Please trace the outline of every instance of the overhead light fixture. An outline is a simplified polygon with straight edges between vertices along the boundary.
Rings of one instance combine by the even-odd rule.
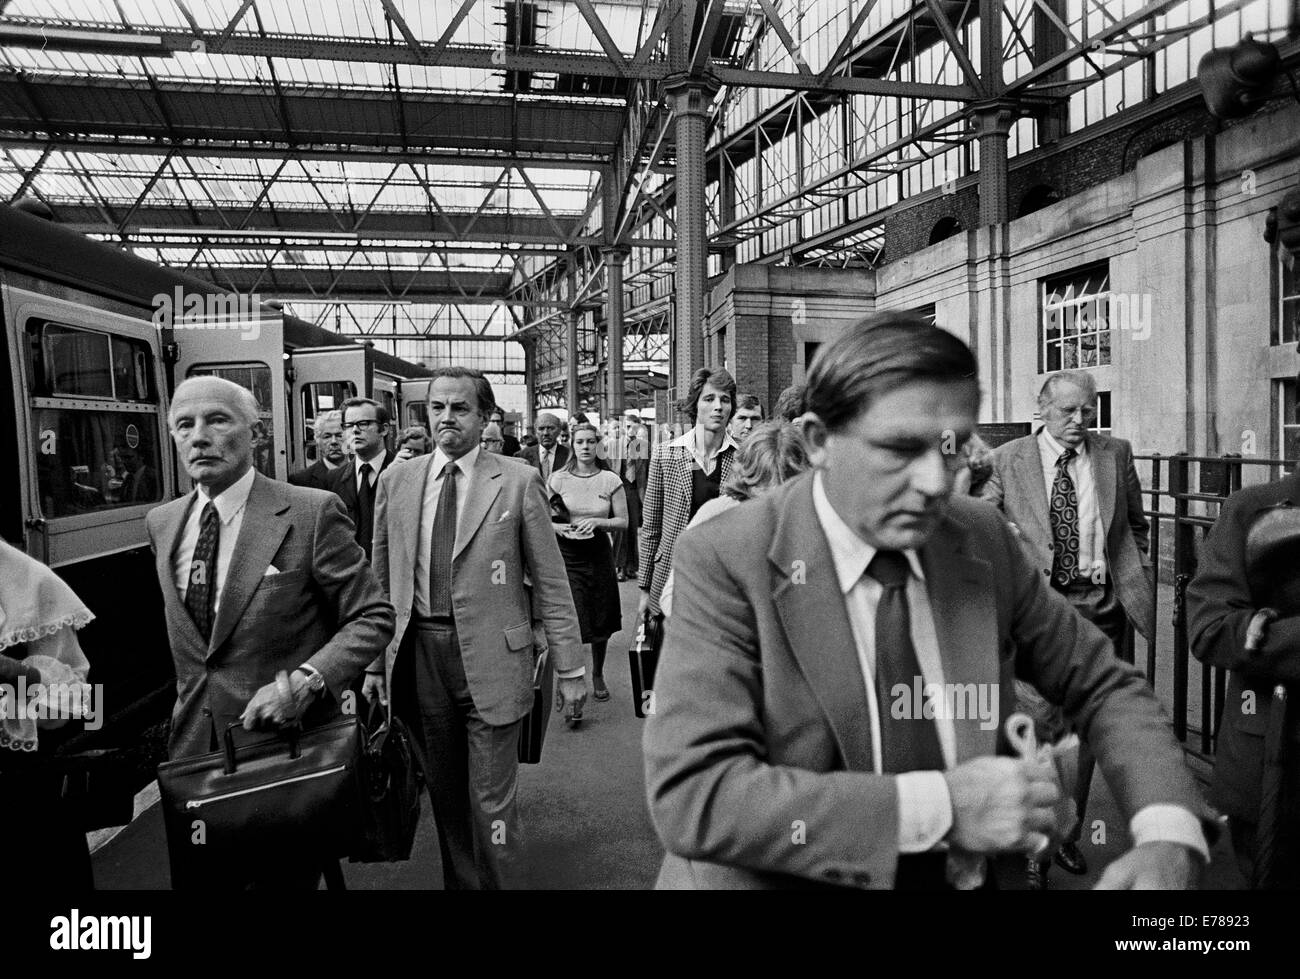
[[[0,24],[0,47],[15,47],[66,52],[127,56],[172,58],[174,52],[166,47],[161,37],[143,34],[99,31],[90,29],[53,27],[33,27],[11,24]]]

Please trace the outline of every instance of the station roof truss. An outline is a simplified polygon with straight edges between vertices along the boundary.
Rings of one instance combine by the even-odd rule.
[[[706,169],[711,272],[735,260],[868,269],[885,259],[883,218],[903,201],[971,180],[979,164],[973,117],[993,105],[1012,113],[1011,154],[1039,146],[1047,119],[1066,131],[1106,112],[1185,84],[1205,47],[1285,29],[1285,0],[602,0],[308,0],[300,5],[243,0],[0,0],[0,193],[6,201],[34,195],[68,226],[238,291],[278,300],[347,332],[387,342],[499,344],[507,338],[536,344],[539,390],[551,390],[571,317],[576,317],[583,378],[603,364],[607,249],[624,249],[627,375],[652,389],[667,353],[666,330],[676,249],[675,145],[669,84],[689,78],[714,85]]]

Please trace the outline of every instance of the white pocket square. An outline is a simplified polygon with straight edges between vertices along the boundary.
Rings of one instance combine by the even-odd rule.
[[[510,514],[509,509],[500,516],[496,522],[504,522],[509,518]]]
[[[264,573],[264,577],[276,575],[282,572],[271,564]]]

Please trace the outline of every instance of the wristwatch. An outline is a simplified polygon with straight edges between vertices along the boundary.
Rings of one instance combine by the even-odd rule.
[[[326,687],[325,681],[321,673],[309,664],[303,663],[295,672],[301,671],[305,675],[308,688],[314,695],[319,696],[325,691]]]

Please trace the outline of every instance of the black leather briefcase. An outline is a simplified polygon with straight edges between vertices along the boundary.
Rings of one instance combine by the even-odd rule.
[[[364,801],[362,735],[357,718],[347,716],[308,730],[290,729],[236,749],[231,726],[224,731],[222,751],[165,762],[157,768],[173,881],[229,872],[232,867],[245,867],[282,858],[286,852],[308,853],[325,861],[350,854],[360,834]]]
[[[405,723],[377,702],[372,702],[364,728],[364,751],[363,782],[365,797],[361,836],[349,858],[351,862],[395,862],[410,859],[420,815],[423,786],[412,737]]]
[[[654,710],[653,699],[654,680],[663,638],[663,616],[646,614],[639,625],[634,646],[629,651],[629,660],[633,693],[633,705],[636,718],[643,718]]]
[[[533,704],[521,730],[518,746],[518,762],[525,764],[538,764],[540,760],[551,711],[553,692],[553,667],[548,650],[542,649],[538,653],[535,665],[533,684]]]

